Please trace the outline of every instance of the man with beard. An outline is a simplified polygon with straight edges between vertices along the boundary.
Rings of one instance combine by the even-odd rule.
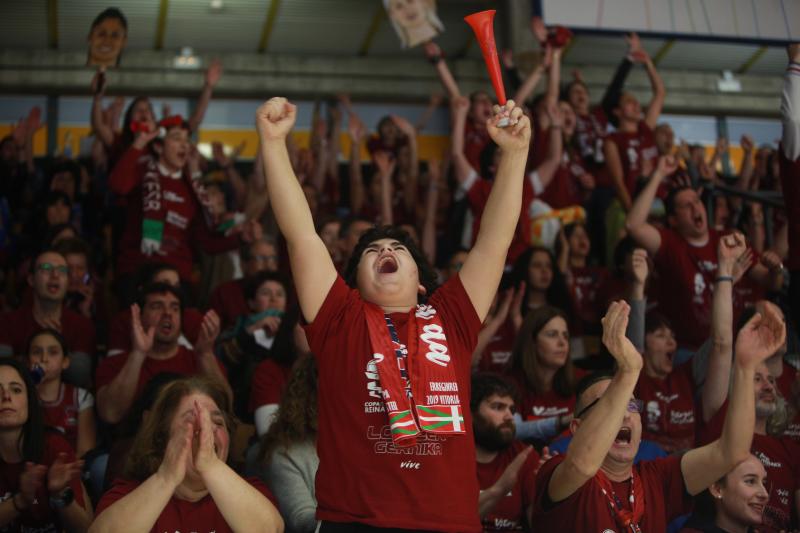
[[[541,531],[623,531],[636,533],[666,530],[668,522],[688,510],[691,496],[701,492],[749,456],[755,417],[754,384],[757,367],[785,341],[785,323],[768,308],[764,316],[757,314],[743,328],[736,340],[738,358],[735,364],[730,411],[725,419],[720,438],[705,446],[655,461],[633,462],[641,439],[641,401],[634,399],[633,392],[643,365],[642,357],[625,335],[630,307],[625,302],[613,302],[603,320],[603,341],[618,366],[611,381],[583,382],[571,427],[574,437],[565,455],[554,457],[542,466],[537,476],[533,521]]]
[[[766,469],[771,488],[769,500],[764,510],[764,522],[758,531],[775,532],[796,528],[798,524],[792,519],[800,510],[800,447],[788,437],[770,434],[768,428],[771,417],[777,413],[779,390],[776,378],[764,360],[755,368],[754,381],[754,405],[755,423],[751,451],[760,460]],[[713,352],[708,363],[709,369],[703,389],[703,420],[706,424],[700,431],[699,442],[704,443],[714,439],[721,433],[722,423],[728,409],[729,399],[726,399],[732,356],[730,347],[726,350]],[[782,316],[778,307],[769,302],[760,302],[761,313]],[[782,343],[770,352],[771,357],[783,347]],[[734,357],[740,357],[738,346]],[[729,321],[727,327],[730,336],[731,325]]]
[[[200,333],[192,351],[179,344],[178,340],[181,334],[181,317],[182,305],[181,296],[177,289],[168,283],[152,283],[141,290],[138,303],[131,306],[131,318],[132,328],[130,352],[106,358],[99,364],[96,373],[97,409],[100,418],[110,424],[118,423],[127,413],[133,403],[149,380],[158,374],[167,372],[185,375],[205,374],[227,382],[220,365],[213,352],[214,342],[220,331],[220,319],[214,311],[209,311],[203,318]]]
[[[479,510],[484,532],[523,530],[528,530],[530,523],[530,513],[533,500],[534,481],[540,457],[532,448],[515,439],[516,432],[513,417],[516,392],[512,384],[495,374],[479,373],[472,376],[470,405],[473,418],[473,427],[476,450],[477,472],[480,490]]]

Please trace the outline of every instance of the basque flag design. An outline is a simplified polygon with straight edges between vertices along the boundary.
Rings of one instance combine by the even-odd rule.
[[[428,431],[436,431],[442,433],[448,432],[453,433],[459,433],[464,431],[463,426],[464,420],[460,405],[435,405],[431,406],[417,405],[417,412],[422,429]]]

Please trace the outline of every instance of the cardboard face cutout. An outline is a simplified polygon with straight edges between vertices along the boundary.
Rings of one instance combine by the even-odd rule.
[[[397,33],[404,48],[413,47],[432,39],[444,31],[444,27],[436,13],[436,5],[435,0],[383,0],[389,18]]]
[[[92,25],[87,39],[88,43],[87,66],[112,67],[118,66],[121,55],[127,43],[127,22],[123,14],[117,9],[109,8],[99,14],[95,19]]]

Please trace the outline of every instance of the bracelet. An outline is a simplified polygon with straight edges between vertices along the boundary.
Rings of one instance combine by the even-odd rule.
[[[443,60],[443,55],[435,55],[437,56],[432,56],[428,58],[428,60],[431,64],[436,65]]]
[[[732,282],[735,280],[732,276],[719,276],[715,278],[715,283],[723,282],[727,281]]]

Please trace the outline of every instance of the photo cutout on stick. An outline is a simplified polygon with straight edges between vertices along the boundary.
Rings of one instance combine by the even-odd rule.
[[[413,47],[431,40],[444,31],[444,26],[436,13],[436,0],[383,0],[388,16],[400,39],[403,48]]]
[[[87,66],[92,66],[109,68],[118,66],[123,51],[127,43],[127,20],[121,11],[116,8],[108,8],[97,15],[92,24],[87,39],[88,43]]]

